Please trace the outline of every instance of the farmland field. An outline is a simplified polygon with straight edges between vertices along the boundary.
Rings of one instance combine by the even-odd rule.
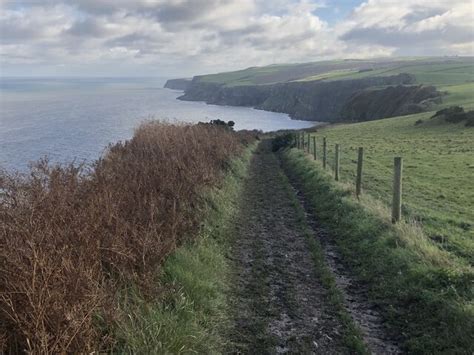
[[[457,124],[449,124],[436,119],[430,119],[432,112],[414,115],[348,125],[339,125],[321,129],[315,133],[318,152],[322,151],[322,137],[328,137],[328,164],[333,165],[335,143],[341,144],[341,180],[354,182],[358,147],[364,147],[363,191],[389,204],[391,200],[391,194],[393,159],[396,155],[404,158],[404,196],[403,212],[406,217],[420,222],[424,230],[434,244],[451,253],[453,257],[472,265],[474,261],[474,191],[473,187],[474,165],[474,129],[465,127],[463,123]],[[423,120],[422,124],[414,125],[417,120]]]
[[[364,72],[351,71],[327,73],[325,79],[329,81],[334,80],[342,80],[355,79],[373,76],[385,76],[406,73],[414,75],[418,83],[426,85],[434,85],[439,90],[445,93],[443,101],[438,107],[443,107],[447,105],[462,105],[467,109],[474,108],[474,62],[469,59],[464,59],[458,61],[442,63],[427,64],[425,63],[417,63],[417,61],[408,61],[403,64],[388,68]],[[302,80],[316,80],[321,78],[309,77]]]
[[[326,81],[348,79],[355,79],[376,76],[388,76],[403,73],[413,74],[419,83],[438,86],[447,85],[456,85],[474,82],[474,60],[470,57],[441,57],[419,58],[404,58],[361,60],[337,60],[308,63],[282,64],[277,64],[260,67],[252,67],[242,70],[199,76],[199,81],[223,84],[227,86],[256,85],[274,84],[279,82],[296,81]]]
[[[430,85],[454,85],[474,81],[474,62],[470,59],[460,59],[455,61],[449,61],[442,63],[424,63],[419,60],[403,62],[402,64],[398,63],[388,68],[374,69],[376,70],[362,72],[352,71],[348,71],[345,76],[334,78],[334,80],[343,79],[354,79],[372,76],[383,76],[396,75],[402,73],[406,73],[414,75],[419,83]]]

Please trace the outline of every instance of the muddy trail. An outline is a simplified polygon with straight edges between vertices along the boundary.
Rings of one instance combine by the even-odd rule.
[[[309,225],[322,245],[325,259],[327,265],[331,271],[338,288],[342,291],[344,306],[361,332],[365,343],[370,352],[374,354],[401,354],[402,352],[398,344],[396,334],[390,334],[384,324],[383,318],[375,305],[368,300],[368,291],[366,286],[353,279],[349,269],[343,262],[332,239],[330,238],[325,230],[319,226],[317,221],[309,211],[312,211],[303,194],[295,188],[295,192],[299,201],[305,208],[305,213]],[[292,186],[299,186],[294,181]]]
[[[233,325],[227,352],[242,354],[276,354],[280,353],[315,354],[330,354],[353,353],[344,343],[344,326],[328,299],[329,295],[318,276],[304,232],[309,228],[316,239],[321,232],[314,220],[302,220],[295,206],[295,193],[304,208],[302,197],[290,184],[279,164],[278,158],[271,151],[271,141],[262,141],[252,159],[249,176],[245,183],[240,214],[235,222],[236,237],[232,250],[232,260],[235,267],[234,294],[232,298],[233,314]],[[383,331],[379,317],[373,314],[371,307],[361,307],[361,297],[356,298],[349,294],[344,284],[351,284],[349,275],[343,274],[344,281],[336,274],[335,278],[344,295],[344,306],[358,324],[362,318],[361,330],[370,353],[387,354],[398,353],[398,349],[389,342]],[[336,256],[327,260],[332,271],[337,273]],[[351,309],[355,309],[360,313],[368,312],[367,316],[353,315]],[[337,255],[332,248],[329,254]]]

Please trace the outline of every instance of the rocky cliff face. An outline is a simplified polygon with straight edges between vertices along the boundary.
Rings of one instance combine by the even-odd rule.
[[[400,86],[389,87],[377,90],[369,89],[353,94],[346,102],[342,108],[338,117],[339,121],[368,121],[380,118],[387,117],[399,116],[427,111],[436,103],[441,103],[440,93],[432,86]]]
[[[191,79],[170,79],[165,83],[164,88],[166,88],[174,90],[179,90],[184,91],[188,89],[191,83]]]
[[[414,82],[414,78],[410,75],[403,74],[399,75],[386,77],[375,77],[356,80],[345,80],[329,82],[297,82],[280,84],[273,86],[270,96],[261,104],[256,107],[266,110],[280,112],[289,113],[291,117],[299,119],[319,121],[335,121],[340,119],[341,111],[344,106],[353,95],[371,87],[391,85],[395,85],[410,84]]]
[[[227,87],[220,84],[201,82],[197,82],[193,81],[183,96],[179,97],[180,100],[193,101],[204,101],[209,104],[239,106],[249,106],[254,107],[259,105],[265,101],[269,97],[271,86],[263,85],[245,86]]]
[[[287,113],[293,118],[315,121],[357,121],[368,120],[424,111],[428,108],[430,100],[438,99],[440,95],[434,87],[416,86],[414,77],[405,73],[393,76],[385,77],[372,77],[354,80],[344,80],[328,82],[317,81],[280,83],[271,85],[262,85],[229,87],[219,84],[199,81],[199,77],[195,77],[179,100],[204,101],[210,104],[242,106],[249,106],[269,111]]]

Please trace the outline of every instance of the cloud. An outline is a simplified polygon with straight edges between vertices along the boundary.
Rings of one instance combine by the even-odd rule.
[[[473,5],[468,1],[461,0],[442,1],[432,0],[428,1],[424,0],[416,1],[403,0],[395,1],[369,0],[355,9],[347,22],[341,25],[342,32],[339,38],[345,42],[360,44],[373,44],[393,49],[396,54],[472,54],[474,50],[473,46],[474,36]]]
[[[453,0],[448,1],[369,0],[356,7],[348,17],[330,26],[319,14],[321,9],[335,6],[335,1],[287,0],[130,0],[20,0],[12,1],[0,0],[0,52],[3,68],[19,68],[24,64],[36,69],[46,66],[70,68],[99,72],[105,67],[122,75],[126,66],[128,74],[158,69],[170,75],[217,71],[278,62],[307,61],[340,57],[366,57],[396,54],[472,54],[473,26],[472,22],[473,11],[468,1]]]
[[[105,37],[109,32],[109,28],[108,30],[107,25],[105,22],[95,18],[88,18],[76,21],[66,30],[64,34],[69,34],[74,36],[83,37],[93,37],[91,38]]]
[[[15,43],[34,40],[44,40],[53,39],[60,34],[63,30],[68,28],[73,22],[71,15],[66,7],[57,5],[50,8],[38,7],[32,7],[25,11],[3,10],[0,14],[0,43]]]

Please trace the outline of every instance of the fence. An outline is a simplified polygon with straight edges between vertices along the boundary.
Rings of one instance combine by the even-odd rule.
[[[392,212],[392,222],[395,223],[400,221],[402,216],[402,185],[403,161],[402,157],[394,157],[393,178]],[[311,137],[308,132],[305,140],[305,133],[301,132],[296,135],[296,141],[295,143],[298,149],[301,149],[311,155],[311,138],[313,143],[313,148],[312,155],[314,160],[318,159],[317,151],[316,136]],[[358,147],[356,179],[355,183],[356,187],[356,195],[358,199],[362,193],[364,149],[363,147]],[[338,182],[340,179],[340,171],[341,149],[340,144],[335,144],[334,169],[334,179]],[[323,137],[322,152],[322,161],[323,169],[327,168],[327,153],[328,142],[326,137]]]

